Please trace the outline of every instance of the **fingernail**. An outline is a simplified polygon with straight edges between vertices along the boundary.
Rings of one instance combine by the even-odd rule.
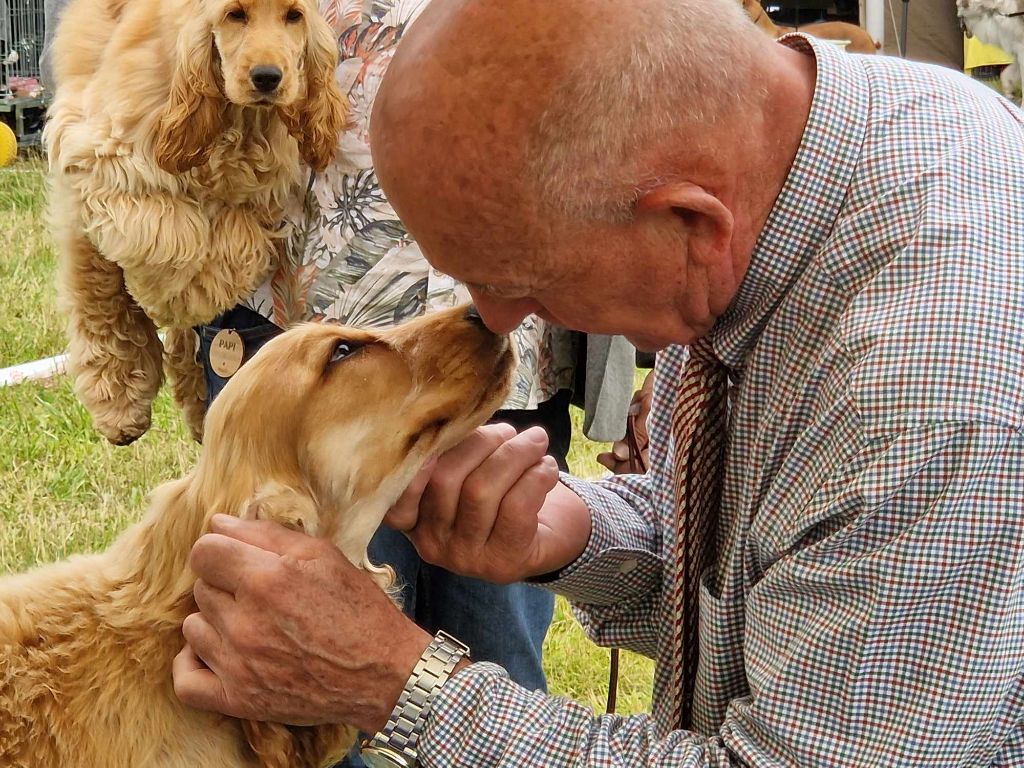
[[[221,513],[215,513],[211,519],[211,530],[226,530],[234,528],[238,522],[238,518]]]
[[[506,422],[499,422],[494,425],[499,435],[506,439],[510,439],[518,434],[515,426]]]
[[[539,444],[546,443],[549,441],[546,433],[542,427],[530,427],[526,432],[530,441]]]

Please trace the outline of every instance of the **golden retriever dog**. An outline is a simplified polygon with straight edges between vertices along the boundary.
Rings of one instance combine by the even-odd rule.
[[[304,324],[272,340],[233,377],[209,411],[203,455],[193,473],[156,488],[147,515],[105,551],[0,579],[0,764],[7,768],[313,768],[341,757],[354,742],[355,732],[344,726],[298,727],[240,721],[183,706],[172,692],[171,665],[182,645],[181,624],[195,608],[189,552],[215,512],[277,521],[331,541],[354,563],[368,570],[384,588],[390,585],[391,571],[370,565],[365,548],[383,516],[427,458],[450,447],[491,416],[506,398],[515,362],[507,337],[494,335],[465,307],[431,315],[386,332],[368,332],[332,325]]]
[[[61,258],[60,294],[69,322],[69,356],[78,396],[91,413],[96,427],[113,444],[129,444],[149,427],[151,402],[161,383],[163,356],[176,396],[197,439],[201,437],[206,385],[195,360],[193,325],[208,322],[246,297],[273,267],[283,242],[286,206],[301,198],[302,162],[322,170],[332,158],[347,110],[334,78],[338,46],[330,29],[310,0],[70,0],[52,45],[56,90],[44,136],[49,155],[52,221]],[[156,328],[168,327],[165,352]]]
[[[844,49],[850,52],[875,54],[881,46],[867,31],[860,27],[849,23],[836,21],[816,22],[796,27],[791,27],[776,25],[765,11],[759,0],[740,0],[748,16],[761,29],[775,38],[794,32],[798,32],[822,39],[848,42]]]

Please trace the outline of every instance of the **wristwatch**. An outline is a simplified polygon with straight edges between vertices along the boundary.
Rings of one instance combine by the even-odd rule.
[[[370,768],[415,768],[419,765],[417,747],[419,738],[423,731],[434,695],[450,677],[457,663],[469,653],[469,648],[443,631],[439,631],[425,650],[414,668],[394,709],[382,730],[361,744],[361,757]]]

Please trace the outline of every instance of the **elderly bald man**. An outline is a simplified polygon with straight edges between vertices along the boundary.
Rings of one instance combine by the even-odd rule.
[[[658,659],[652,716],[598,717],[576,703],[522,690],[494,666],[466,661],[452,643],[414,627],[330,548],[268,525],[222,520],[194,549],[199,613],[188,622],[174,680],[184,702],[239,715],[299,722],[345,720],[378,735],[366,751],[380,765],[466,766],[729,765],[1024,765],[1024,258],[1024,118],[1007,101],[956,73],[882,57],[858,57],[796,35],[777,43],[760,34],[733,3],[704,0],[436,0],[405,37],[376,101],[371,140],[382,185],[432,264],[469,284],[483,319],[494,331],[509,331],[529,312],[583,331],[624,334],[658,355],[649,474],[588,484],[556,473],[538,433],[484,428],[424,471],[388,516],[430,562],[496,581],[532,579],[571,597],[596,641],[630,647]]]

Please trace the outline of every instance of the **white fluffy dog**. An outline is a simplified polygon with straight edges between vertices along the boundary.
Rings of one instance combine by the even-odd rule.
[[[983,42],[1000,48],[1012,56],[1015,62],[1004,69],[1001,75],[1002,91],[1007,98],[1013,99],[1021,87],[1021,68],[1024,57],[1024,0],[957,0],[958,15],[967,35],[976,37]]]

